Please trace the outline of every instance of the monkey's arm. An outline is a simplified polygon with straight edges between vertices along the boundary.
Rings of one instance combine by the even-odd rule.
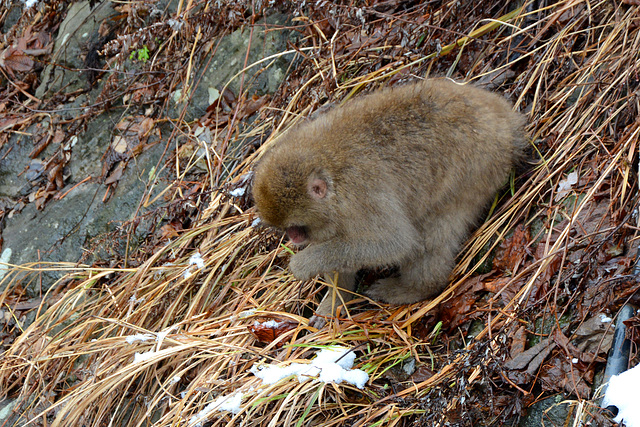
[[[401,217],[391,218],[380,224],[369,219],[368,226],[360,230],[353,230],[349,238],[335,238],[326,242],[312,244],[292,257],[290,264],[290,269],[296,277],[302,280],[306,280],[319,274],[334,271],[350,271],[354,272],[364,267],[375,267],[398,264],[419,248],[418,234],[409,221]]]

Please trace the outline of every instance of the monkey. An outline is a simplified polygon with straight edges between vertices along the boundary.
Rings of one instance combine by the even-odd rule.
[[[292,127],[272,142],[256,165],[252,193],[258,213],[265,224],[283,230],[293,245],[304,248],[292,256],[289,267],[296,279],[307,280],[319,274],[330,276],[337,271],[339,296],[326,295],[310,324],[323,325],[322,317],[335,315],[337,306],[353,298],[356,272],[361,269],[393,265],[398,267],[399,276],[377,280],[365,293],[370,298],[392,304],[414,303],[439,294],[444,290],[462,244],[498,191],[507,181],[512,168],[523,160],[526,147],[524,116],[513,111],[509,102],[500,95],[466,84],[462,85],[447,79],[428,79],[383,90],[359,97]]]

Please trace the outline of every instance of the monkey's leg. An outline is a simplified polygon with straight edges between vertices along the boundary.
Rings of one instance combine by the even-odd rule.
[[[439,252],[425,253],[400,267],[400,277],[395,277],[378,280],[366,292],[367,296],[377,300],[395,304],[406,304],[420,301],[438,294],[443,291],[447,284],[448,276],[453,268],[455,255],[452,251]]]
[[[316,310],[315,315],[310,318],[309,325],[317,328],[321,328],[327,323],[324,317],[335,316],[337,311],[338,307],[354,298],[353,293],[348,291],[354,291],[356,286],[355,277],[355,272],[339,272],[337,282],[334,287],[330,287]],[[324,274],[326,282],[333,283],[334,274]]]

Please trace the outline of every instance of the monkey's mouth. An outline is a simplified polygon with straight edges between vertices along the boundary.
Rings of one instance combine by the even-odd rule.
[[[296,245],[300,245],[305,244],[308,239],[308,234],[305,226],[291,226],[286,229],[286,233],[289,239]]]

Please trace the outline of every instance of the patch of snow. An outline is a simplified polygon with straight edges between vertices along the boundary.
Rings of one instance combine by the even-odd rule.
[[[135,352],[134,357],[133,363],[135,364],[143,362],[153,357],[156,352],[152,350],[150,351],[141,353]]]
[[[256,227],[261,223],[261,219],[259,218],[255,218],[252,222],[251,227],[255,228]]]
[[[612,318],[607,316],[604,314],[600,314],[600,319],[602,323],[610,323],[612,320]]]
[[[135,295],[134,295],[130,297],[129,302],[129,303],[133,304],[137,304],[142,303],[146,301],[146,298],[144,297],[137,299]]]
[[[248,309],[250,310],[246,310],[239,313],[238,316],[240,319],[252,316],[256,313],[256,309]]]
[[[287,377],[296,376],[299,382],[303,382],[311,378],[316,378],[320,381],[326,383],[330,382],[338,384],[345,381],[361,389],[364,387],[369,378],[367,373],[358,369],[351,369],[356,356],[354,352],[346,348],[339,346],[334,346],[320,350],[310,364],[294,363],[284,367],[270,365],[256,366],[252,367],[251,372],[258,377],[265,383],[269,384],[273,384]]]
[[[622,373],[611,377],[603,401],[603,407],[612,405],[617,407],[619,412],[614,421],[618,423],[624,422],[627,427],[640,427],[640,405],[638,405],[638,385],[640,382],[640,364],[633,368]]]
[[[241,197],[245,194],[246,190],[247,189],[243,187],[239,187],[229,192],[229,194],[233,197]]]
[[[280,322],[273,320],[267,320],[269,321],[261,322],[255,321],[254,323],[254,327],[259,327],[270,328],[274,329],[279,327],[284,322]]]
[[[215,411],[227,411],[236,414],[240,411],[240,405],[242,400],[243,394],[242,392],[238,392],[231,395],[225,396],[224,395],[220,396],[191,418],[189,422],[192,423],[198,423],[194,425],[201,425],[200,421],[205,421],[209,414]]]
[[[200,253],[198,252],[190,257],[189,260],[189,265],[194,265],[198,268],[201,269],[205,267],[204,261],[202,258]]]
[[[152,334],[136,334],[134,335],[126,336],[125,340],[128,344],[132,344],[137,341],[141,341],[142,342],[147,341],[151,339],[154,339],[156,337]]]
[[[194,271],[193,266],[197,269],[203,269],[205,266],[204,260],[199,252],[197,252],[189,258],[188,262],[190,267],[186,269],[183,275],[183,279],[187,279],[193,275]]]
[[[555,201],[559,201],[566,195],[567,195],[574,185],[578,183],[578,175],[577,171],[573,171],[564,179],[559,182],[554,199]]]

